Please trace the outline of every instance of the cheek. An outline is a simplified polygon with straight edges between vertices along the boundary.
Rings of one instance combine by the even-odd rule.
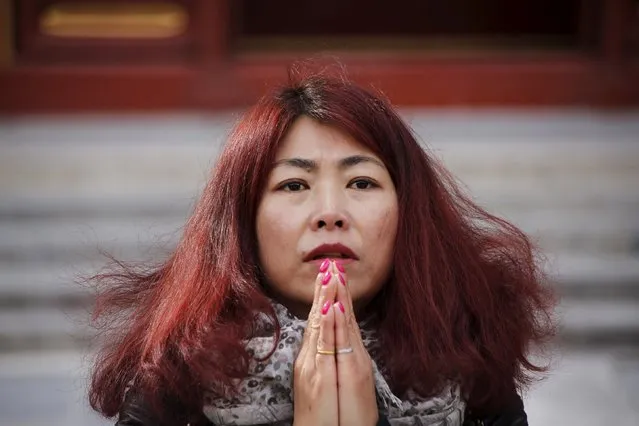
[[[397,208],[392,207],[388,207],[378,218],[376,225],[377,226],[375,235],[377,239],[375,242],[371,242],[371,246],[376,248],[374,255],[374,261],[377,266],[375,267],[374,280],[379,281],[377,285],[381,285],[388,275],[393,263],[398,220]]]
[[[256,222],[257,226],[257,234],[259,247],[262,249],[267,249],[281,242],[286,236],[286,222],[282,220],[282,212],[274,209],[272,205],[265,205],[260,208]]]
[[[365,268],[362,272],[361,278],[353,292],[353,298],[359,300],[369,300],[377,294],[386,281],[392,267],[398,219],[397,208],[391,205],[382,210],[378,210],[378,214],[374,217],[370,217],[370,209],[369,212],[369,220],[366,228],[363,233],[369,237],[364,239],[364,243],[367,250],[367,257],[366,262],[361,266]]]
[[[397,229],[398,219],[397,209],[393,206],[391,206],[384,210],[378,217],[374,224],[376,232],[375,233],[378,242],[386,246],[394,246]]]
[[[367,260],[366,265],[362,265],[368,270],[369,277],[375,286],[380,285],[387,275],[393,263],[393,254],[395,246],[398,220],[398,216],[397,207],[390,205],[382,209],[378,208],[377,213],[374,217],[370,217],[370,209],[366,228],[364,231],[364,246],[367,253]]]
[[[289,264],[296,254],[300,233],[300,218],[293,210],[287,208],[280,202],[270,202],[260,207],[256,221],[256,229],[258,242],[259,256],[265,268],[279,267],[285,264]]]

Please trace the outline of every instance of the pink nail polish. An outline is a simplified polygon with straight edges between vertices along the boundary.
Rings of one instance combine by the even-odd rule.
[[[324,259],[324,261],[320,264],[319,271],[323,273],[327,271],[330,265],[330,260],[328,259]]]
[[[343,273],[345,272],[345,269],[341,261],[337,260],[335,260],[335,264],[338,270],[339,271]]]
[[[331,277],[331,273],[327,271],[322,279],[322,283],[323,285],[327,285],[330,281]]]
[[[338,302],[338,306],[341,312],[344,313],[345,311],[345,309],[342,303],[340,302]]]
[[[338,274],[339,280],[341,283],[341,284],[345,286],[346,284],[346,282],[344,276],[342,274]]]
[[[321,311],[323,315],[326,315],[331,306],[331,302],[327,300],[323,306]]]

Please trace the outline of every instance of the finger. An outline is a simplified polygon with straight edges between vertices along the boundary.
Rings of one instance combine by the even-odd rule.
[[[359,342],[363,345],[361,342],[361,336],[360,331],[355,314],[347,276],[345,272],[340,272],[341,276],[339,280],[340,283],[337,287],[336,301],[341,302],[344,308],[345,325],[350,337],[351,342]]]
[[[319,328],[319,317],[322,304],[322,288],[330,277],[327,279],[327,272],[330,271],[330,261],[326,258],[320,266],[318,274],[316,277],[314,285],[314,297],[308,317],[308,324],[313,326],[315,328]]]
[[[314,296],[312,305],[308,315],[307,326],[303,334],[302,343],[298,356],[302,359],[305,355],[306,349],[312,333],[319,328],[319,310],[318,306],[321,295],[322,283],[325,273],[319,272],[314,283]]]
[[[336,300],[333,305],[333,309],[335,312],[335,321],[336,327],[335,331],[336,341],[336,349],[346,349],[351,347],[351,339],[349,330],[348,319],[353,307],[349,304],[347,288],[347,278],[345,270],[339,261],[334,261],[333,270],[337,273]]]
[[[328,259],[324,259],[324,261],[320,264],[317,278],[315,282],[314,297],[312,308],[318,314],[321,308],[321,303],[319,303],[320,299],[320,295],[322,287],[322,280],[325,276],[330,267],[330,262]]]
[[[341,301],[337,301],[332,306],[332,310],[334,311],[335,321],[335,344],[336,350],[352,348],[350,335],[346,321],[345,308]],[[348,360],[348,356],[352,357],[352,354],[344,353],[346,354],[337,354],[337,361],[338,365]]]
[[[320,314],[322,293],[323,283],[326,277],[326,273],[319,272],[315,279],[314,288],[314,296],[310,311],[308,317],[308,325],[313,327],[308,328],[315,328],[319,327]]]
[[[316,348],[316,364],[319,369],[326,367],[331,367],[335,365],[335,358],[334,354],[321,354],[320,351],[325,351],[334,352],[335,348],[335,314],[332,308],[333,303],[330,301],[326,301],[321,310],[321,317],[318,340]]]
[[[318,274],[316,281],[316,286],[318,286],[317,297],[310,311],[306,329],[304,335],[300,355],[307,356],[314,353],[316,350],[322,319],[322,307],[327,301],[332,304],[335,299],[335,291],[334,276],[329,269],[327,272]]]

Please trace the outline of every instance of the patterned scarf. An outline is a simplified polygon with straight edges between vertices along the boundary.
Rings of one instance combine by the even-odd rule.
[[[280,337],[274,352],[266,361],[258,362],[254,358],[264,358],[273,347],[275,337],[271,327],[267,325],[268,320],[264,320],[263,333],[247,342],[247,349],[252,358],[247,377],[238,382],[238,396],[231,399],[216,398],[210,394],[205,396],[203,411],[207,418],[215,425],[225,425],[248,426],[266,424],[273,424],[279,426],[291,426],[293,422],[293,366],[301,345],[303,333],[307,322],[296,317],[281,304],[273,302],[281,330]],[[450,383],[439,395],[425,399],[410,390],[401,398],[392,393],[386,380],[378,368],[377,363],[373,360],[372,365],[376,387],[377,406],[380,412],[387,417],[392,426],[462,426],[465,404],[458,386]],[[362,338],[364,345],[373,359],[378,349],[374,331],[361,321]]]

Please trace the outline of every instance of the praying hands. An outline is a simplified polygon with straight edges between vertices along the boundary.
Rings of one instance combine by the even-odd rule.
[[[355,315],[344,268],[337,260],[326,259],[320,266],[320,271],[316,279],[313,304],[308,319],[308,324],[300,351],[295,363],[294,374],[294,426],[313,425],[319,426],[350,425],[373,426],[378,422],[378,417],[372,361],[363,343]]]

